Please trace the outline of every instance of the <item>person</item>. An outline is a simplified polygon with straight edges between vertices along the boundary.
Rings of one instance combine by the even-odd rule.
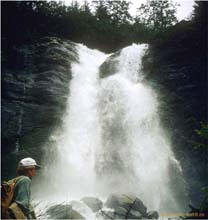
[[[17,176],[18,174],[17,180],[15,186],[13,199],[11,204],[9,208],[9,217],[12,219],[36,219],[36,216],[33,208],[31,204],[31,183],[32,179],[36,174],[36,169],[39,169],[40,167],[36,162],[35,160],[29,157],[21,160],[18,165],[17,170]]]

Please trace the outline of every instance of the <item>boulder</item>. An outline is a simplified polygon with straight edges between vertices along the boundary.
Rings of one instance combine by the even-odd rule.
[[[118,215],[120,219],[121,218],[138,219],[142,218],[143,217],[147,217],[147,209],[144,205],[142,201],[136,197],[131,195],[123,195],[111,194],[107,200],[105,204],[106,207],[109,208],[113,209],[115,211],[115,215]]]
[[[140,212],[135,210],[131,209],[127,216],[127,219],[142,219],[143,216],[142,215]]]
[[[98,211],[103,207],[103,203],[100,199],[93,197],[85,197],[80,200],[83,201],[88,207],[92,209],[93,212],[97,212]]]
[[[147,218],[150,219],[158,219],[159,217],[159,215],[157,211],[149,211],[147,214]]]
[[[73,210],[71,205],[67,205],[57,204],[59,205],[54,205],[50,207],[47,211],[48,216],[49,214],[49,219],[85,219],[80,213],[74,210]]]

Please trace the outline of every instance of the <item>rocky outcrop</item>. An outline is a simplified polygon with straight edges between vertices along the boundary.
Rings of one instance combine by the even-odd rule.
[[[42,38],[39,42],[28,45],[24,45],[14,48],[3,50],[2,73],[2,146],[2,152],[4,156],[3,167],[3,178],[8,178],[14,174],[15,170],[11,171],[6,167],[9,160],[13,161],[14,167],[20,158],[31,155],[40,161],[42,153],[41,148],[54,128],[60,123],[61,116],[65,110],[66,99],[69,92],[69,82],[71,78],[71,63],[78,61],[75,45],[74,43],[55,38]]]

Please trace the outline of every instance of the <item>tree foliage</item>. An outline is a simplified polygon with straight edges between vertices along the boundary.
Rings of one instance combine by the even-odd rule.
[[[208,123],[202,122],[200,124],[200,128],[195,131],[198,136],[198,141],[192,141],[192,143],[195,149],[202,148],[207,148],[208,150]]]
[[[98,48],[107,52],[111,52],[134,42],[139,43],[148,43],[150,39],[157,37],[155,34],[162,33],[169,27],[177,22],[176,15],[176,5],[170,0],[159,1],[155,0],[149,0],[138,9],[138,14],[136,18],[132,17],[129,13],[131,2],[127,0],[111,0],[107,1],[103,0],[96,0],[89,4],[86,0],[82,5],[77,2],[79,1],[72,1],[71,5],[66,5],[61,1],[4,1],[1,3],[2,7],[2,38],[13,44],[19,44],[30,41],[37,40],[41,37],[46,36],[55,36],[69,39],[76,42],[81,42],[91,47]]]
[[[2,18],[3,16],[2,28],[3,38],[18,44],[33,40],[47,35],[60,37],[87,44],[88,46],[95,47],[108,51],[110,50],[109,48],[117,49],[128,44],[129,42],[133,41],[133,36],[136,37],[132,32],[130,23],[131,17],[128,11],[130,3],[124,0],[120,1],[106,1],[100,0],[94,2],[95,12],[93,12],[88,2],[86,0],[81,6],[77,1],[73,1],[68,7],[62,1],[26,1],[2,2]],[[137,37],[137,41],[143,41],[138,35]],[[126,39],[129,39],[127,43]]]
[[[174,4],[171,0],[155,1],[157,0],[147,0],[146,4],[142,4],[140,8],[138,10],[137,20],[158,32],[159,31],[164,31],[169,27],[177,23],[176,12],[176,6],[178,5]]]

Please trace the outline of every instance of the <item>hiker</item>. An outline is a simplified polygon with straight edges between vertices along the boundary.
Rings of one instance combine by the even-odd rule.
[[[30,192],[31,182],[32,178],[36,175],[36,169],[39,169],[40,167],[36,162],[34,159],[28,157],[21,160],[18,165],[17,170],[17,174],[18,176],[16,181],[14,190],[14,194],[11,205],[9,206],[8,211],[9,218],[14,219],[36,219],[35,213],[30,203]]]

